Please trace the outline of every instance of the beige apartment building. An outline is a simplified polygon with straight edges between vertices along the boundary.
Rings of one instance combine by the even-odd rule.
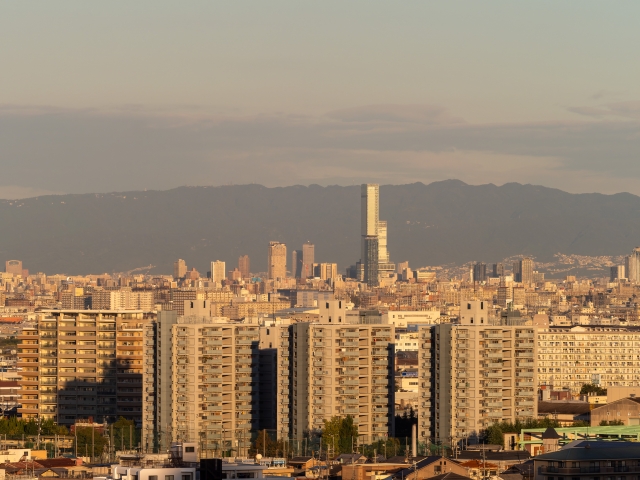
[[[291,374],[292,366],[290,361],[292,348],[290,340],[291,332],[291,325],[287,322],[280,323],[269,320],[265,324],[260,326],[260,333],[259,354],[260,358],[259,379],[260,403],[260,429],[266,429],[271,432],[275,432],[277,439],[283,439],[290,438],[291,414],[290,410],[291,392]]]
[[[140,311],[45,310],[38,313],[35,328],[25,328],[19,337],[18,354],[18,364],[21,368],[20,392],[22,404],[20,412],[24,418],[36,418],[51,419],[62,425],[71,425],[77,420],[92,417],[97,421],[115,421],[119,416],[141,422],[142,370],[142,336],[143,326],[153,314]]]
[[[96,290],[91,293],[91,306],[93,310],[133,310],[152,311],[154,308],[154,295],[152,290],[138,290],[134,291],[128,287],[124,287],[116,290]]]
[[[259,415],[258,362],[259,327],[254,324],[217,323],[216,319],[186,316],[178,319],[173,327],[172,358],[172,433],[174,441],[199,441],[204,455],[213,457],[232,450],[239,456],[247,456],[252,431],[257,430]]]
[[[370,442],[388,435],[393,437],[394,393],[394,326],[387,324],[374,324],[346,323],[346,313],[344,302],[337,300],[320,302],[318,323],[299,323],[292,325],[292,359],[291,424],[292,438],[301,440],[307,431],[317,431],[323,427],[323,422],[335,416],[352,416],[358,427],[359,441]]]
[[[464,439],[476,437],[492,423],[535,418],[537,409],[536,380],[536,338],[534,328],[530,326],[502,324],[489,318],[487,302],[472,299],[461,304],[460,323],[420,327],[419,369],[419,439],[424,442],[437,440],[455,443]]]
[[[603,387],[619,387],[640,386],[640,330],[633,328],[609,326],[552,326],[538,330],[538,385],[552,385],[556,388],[568,388],[574,393],[579,393],[582,385],[588,383],[595,383]]]

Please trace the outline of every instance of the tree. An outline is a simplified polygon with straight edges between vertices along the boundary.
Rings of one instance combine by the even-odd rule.
[[[599,396],[606,395],[608,390],[595,384],[583,384],[581,388],[580,393],[581,395],[585,395],[594,394]]]
[[[283,440],[280,439],[274,440],[267,430],[259,430],[252,444],[252,448],[250,450],[250,455],[260,454],[269,457],[277,457],[279,454],[284,455],[285,447]]]
[[[76,429],[77,447],[77,452],[78,456],[82,456],[99,457],[103,454],[105,445],[107,444],[107,440],[99,430],[94,432],[94,428],[88,427],[81,427]]]
[[[345,453],[352,453],[358,440],[358,431],[357,427],[354,423],[352,417],[349,415],[344,418],[337,416],[332,417],[330,421],[324,420],[324,426],[322,430],[322,444],[325,449],[330,448],[332,453],[336,456]]]
[[[122,449],[127,450],[131,447],[136,448],[140,441],[140,437],[141,433],[139,429],[136,429],[135,424],[132,420],[128,420],[123,417],[121,417],[108,428],[113,429],[113,440],[115,449],[118,450]]]
[[[411,408],[408,413],[405,409],[405,411],[401,416],[397,414],[395,418],[396,434],[396,438],[407,438],[411,437],[412,433],[412,426],[417,425],[418,421],[415,411]]]
[[[518,420],[514,423],[506,422],[497,423],[493,424],[486,429],[484,433],[484,441],[489,444],[504,445],[504,433],[519,433],[522,429],[545,428],[556,428],[560,427],[560,423],[556,420],[546,418],[544,419],[531,419],[524,422]]]

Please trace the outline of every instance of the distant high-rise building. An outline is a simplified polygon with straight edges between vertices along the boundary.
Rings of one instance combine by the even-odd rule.
[[[301,272],[302,278],[308,278],[313,276],[314,252],[315,248],[313,243],[307,242],[302,246],[302,268]]]
[[[516,261],[518,262],[514,262],[512,267],[513,271],[512,270],[513,276],[513,280],[516,282],[520,282],[522,281],[521,266],[521,261]]]
[[[239,257],[238,264],[238,270],[241,272],[242,278],[250,278],[250,260],[248,255],[244,255]]]
[[[178,259],[178,260],[174,262],[174,270],[173,275],[174,279],[177,279],[184,278],[187,272],[187,267],[186,262],[182,259]]]
[[[396,272],[399,274],[403,274],[404,271],[409,268],[409,263],[408,261],[404,261],[397,264],[397,268]]]
[[[18,260],[9,260],[5,262],[5,272],[10,274],[17,275],[22,275],[23,273],[22,261]]]
[[[298,279],[302,278],[302,250],[292,250],[292,270],[294,277]]]
[[[387,221],[378,221],[378,253],[379,263],[389,263],[389,253],[387,249]]]
[[[268,258],[268,279],[282,279],[286,278],[286,244],[275,241],[269,243]]]
[[[640,281],[640,247],[635,247],[632,252],[630,256],[626,257],[625,262],[626,270],[626,274],[629,282],[638,284]]]
[[[226,277],[226,262],[217,260],[212,262],[211,263],[211,276],[212,282],[221,283]]]
[[[238,268],[236,268],[233,270],[228,271],[227,275],[227,279],[232,282],[236,281],[240,281],[242,278],[242,276]]]
[[[477,262],[473,267],[473,281],[476,282],[482,282],[486,281],[486,264],[481,262]]]
[[[365,246],[364,267],[364,283],[371,287],[378,286],[378,236],[366,236],[364,246]]]
[[[498,278],[504,276],[504,264],[500,263],[495,263],[494,265],[493,263],[492,276],[494,278]]]
[[[616,266],[610,267],[610,281],[613,282],[625,278],[627,278],[625,274],[625,266],[623,265],[618,265]]]
[[[533,281],[534,262],[531,258],[525,257],[520,262],[521,282],[524,284],[531,284]]]
[[[381,277],[393,276],[396,268],[394,264],[390,263],[389,254],[387,247],[387,222],[379,220],[379,184],[361,184],[361,257],[358,272],[358,280],[364,281],[367,258],[366,260],[367,253],[366,244],[368,238],[377,237],[376,248],[378,254],[377,263],[378,261],[377,271]]]

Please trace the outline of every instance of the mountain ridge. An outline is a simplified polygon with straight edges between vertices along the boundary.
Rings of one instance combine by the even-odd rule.
[[[287,243],[289,266],[292,251],[308,240],[316,245],[316,261],[337,262],[341,272],[359,259],[360,199],[359,185],[343,186],[297,185],[271,188],[257,184],[216,186],[183,186],[168,190],[157,190],[39,196],[20,200],[0,200],[0,260],[19,258],[31,272],[79,274],[125,271],[153,263],[156,273],[171,273],[174,259],[181,258],[204,274],[212,260],[225,260],[229,270],[235,266],[239,255],[249,254],[254,272],[266,270],[267,245],[272,239]],[[596,193],[572,194],[558,189],[520,183],[469,185],[459,180],[445,180],[428,184],[380,185],[380,218],[389,223],[389,248],[393,262],[408,260],[413,267],[479,261],[490,263],[513,255],[524,254],[548,261],[555,253],[589,255],[619,255],[630,251],[640,241],[640,197],[624,192],[611,195]]]

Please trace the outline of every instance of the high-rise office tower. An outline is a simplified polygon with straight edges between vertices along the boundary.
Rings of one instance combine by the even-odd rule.
[[[635,247],[630,255],[626,257],[625,262],[626,270],[626,274],[629,282],[638,284],[640,281],[640,247]]]
[[[226,277],[226,265],[224,261],[215,260],[217,261],[211,262],[211,276],[212,282],[221,283]]]
[[[5,272],[10,274],[17,275],[22,275],[23,272],[22,261],[18,260],[9,260],[5,262]]]
[[[363,282],[371,287],[378,286],[378,236],[367,236],[364,240],[364,275]]]
[[[313,243],[307,242],[302,246],[302,269],[301,273],[303,278],[308,278],[313,276],[314,253],[315,247]]]
[[[504,275],[504,264],[502,263],[495,263],[494,265],[493,263],[492,273],[492,277],[495,278],[503,277]]]
[[[516,282],[521,282],[522,280],[522,275],[521,270],[522,266],[521,265],[521,261],[518,261],[513,263],[512,267],[513,279]]]
[[[175,280],[182,278],[184,278],[187,272],[187,267],[186,262],[182,259],[178,259],[178,260],[174,262],[173,269],[173,276]]]
[[[238,264],[238,270],[241,272],[242,278],[250,278],[250,260],[248,255],[244,255],[239,257]]]
[[[387,249],[387,221],[378,221],[378,253],[379,263],[389,263],[389,253]]]
[[[454,444],[464,439],[475,436],[494,423],[533,419],[536,415],[537,394],[536,343],[535,327],[508,323],[490,322],[487,301],[462,301],[460,323],[421,327],[419,349],[419,441],[433,440],[450,442]]]
[[[298,279],[302,278],[302,250],[292,250],[292,270],[294,277]]]
[[[476,282],[482,282],[486,281],[486,264],[481,262],[477,262],[473,267],[473,281]]]
[[[623,265],[618,265],[616,266],[610,267],[610,282],[614,282],[621,279],[627,278],[625,274],[625,266]]]
[[[268,279],[282,279],[286,278],[286,244],[275,241],[271,241],[269,245],[268,256]]]
[[[378,233],[379,217],[379,184],[361,184],[361,256],[359,278],[360,281],[364,281],[364,266],[366,257],[365,240],[368,237],[377,237]]]
[[[527,285],[532,283],[533,281],[534,262],[531,258],[525,257],[520,262],[521,282]]]
[[[292,437],[297,440],[302,440],[307,432],[322,429],[324,421],[336,416],[352,416],[358,428],[359,441],[368,443],[394,435],[392,420],[394,416],[394,326],[390,324],[372,324],[346,323],[346,310],[343,302],[339,300],[319,301],[319,322],[300,322],[292,325],[291,342],[293,346],[292,357]]]

